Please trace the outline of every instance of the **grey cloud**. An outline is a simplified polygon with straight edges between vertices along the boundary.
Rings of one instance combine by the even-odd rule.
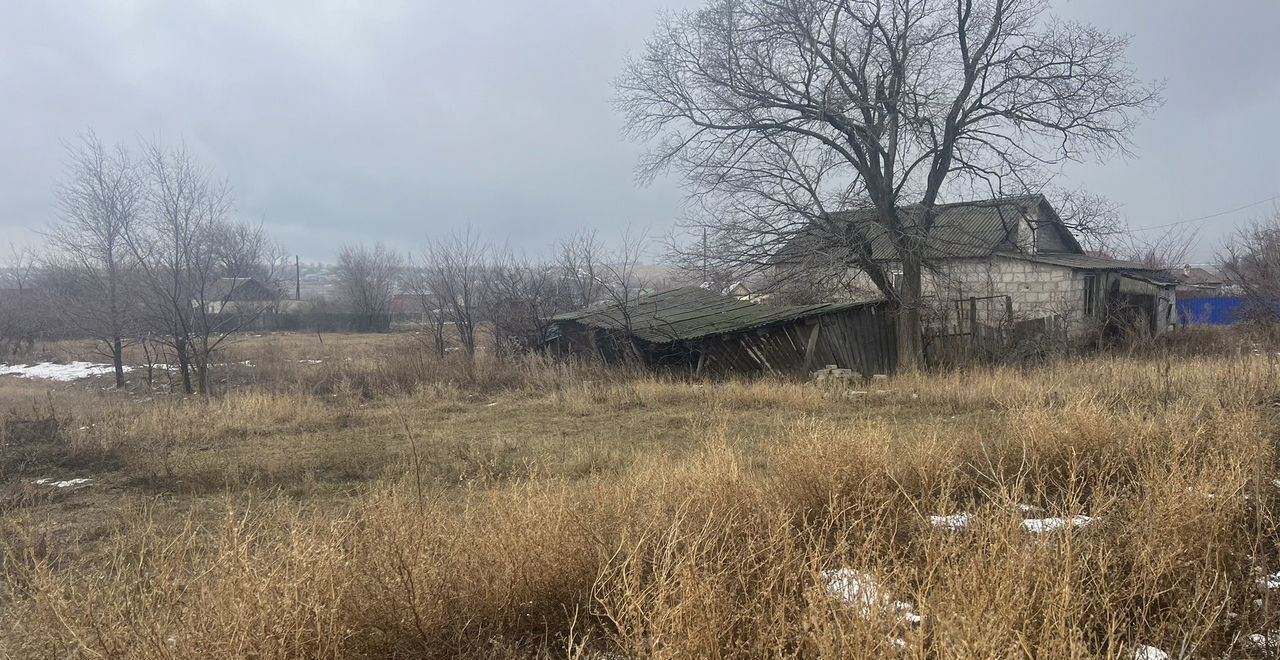
[[[231,181],[242,217],[262,220],[289,247],[312,259],[329,259],[343,242],[380,240],[411,248],[430,235],[464,223],[532,250],[580,226],[615,233],[628,223],[665,231],[682,204],[678,182],[670,180],[639,188],[632,171],[641,147],[619,140],[620,119],[610,108],[611,83],[627,52],[641,50],[659,9],[679,7],[675,0],[565,0],[488,2],[210,1],[58,2],[8,3],[0,13],[0,238],[23,239],[24,229],[43,226],[53,213],[53,187],[61,172],[60,142],[91,126],[107,139],[182,138]],[[1136,134],[1137,159],[1067,167],[1063,184],[1087,186],[1120,202],[1134,225],[1160,224],[1280,193],[1280,140],[1273,116],[1280,99],[1273,69],[1280,51],[1269,33],[1280,21],[1280,6],[1267,2],[1073,0],[1058,3],[1062,14],[1135,35],[1132,54],[1143,76],[1168,79],[1168,105]],[[1223,218],[1205,230],[1207,244],[1244,213]]]

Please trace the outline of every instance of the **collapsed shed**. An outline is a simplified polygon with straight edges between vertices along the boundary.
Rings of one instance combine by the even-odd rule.
[[[620,304],[596,306],[554,317],[543,349],[560,357],[599,358],[610,364],[620,364],[631,358],[651,368],[664,368],[711,376],[772,374],[796,376],[830,364],[868,375],[891,372],[896,366],[896,337],[890,304],[884,300],[787,306],[751,302],[700,288],[688,287],[662,291]]]

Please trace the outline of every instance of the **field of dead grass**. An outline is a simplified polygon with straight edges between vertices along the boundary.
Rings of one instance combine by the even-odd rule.
[[[905,376],[858,386],[856,391],[774,381],[695,383],[523,360],[434,361],[408,337],[287,337],[262,337],[233,346],[219,372],[219,395],[207,400],[180,398],[136,381],[128,392],[103,391],[100,381],[48,384],[0,376],[0,631],[0,654],[17,658],[763,658],[1155,658],[1154,648],[1174,657],[1267,658],[1280,644],[1280,464],[1276,451],[1280,366],[1264,351],[1197,357],[1099,357],[1038,367]],[[60,345],[64,360],[82,349]]]

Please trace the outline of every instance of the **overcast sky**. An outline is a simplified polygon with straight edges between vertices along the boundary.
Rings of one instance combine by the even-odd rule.
[[[241,218],[263,221],[278,239],[308,260],[328,260],[342,243],[382,241],[413,249],[428,235],[466,224],[534,251],[581,226],[612,234],[629,224],[664,233],[681,207],[681,190],[674,179],[638,188],[632,172],[641,147],[620,139],[620,119],[610,106],[611,83],[629,52],[640,51],[660,9],[698,5],[692,0],[492,0],[488,2],[287,0],[46,0],[5,2],[0,8],[0,242],[30,242],[53,215],[53,189],[62,173],[62,144],[90,126],[109,142],[158,135],[169,141],[181,139],[231,182]],[[1275,0],[1057,0],[1059,13],[1133,36],[1131,56],[1143,77],[1167,80],[1167,104],[1135,134],[1138,155],[1130,160],[1070,167],[1060,184],[1087,187],[1120,203],[1131,224],[1147,227],[1210,214],[1280,195],[1280,41],[1274,38],[1280,7]],[[1272,209],[1270,202],[1204,222],[1198,257],[1207,258],[1230,225]]]

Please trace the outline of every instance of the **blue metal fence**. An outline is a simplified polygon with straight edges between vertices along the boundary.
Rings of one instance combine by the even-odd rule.
[[[1217,296],[1199,298],[1177,299],[1178,320],[1185,325],[1203,325],[1220,326],[1231,325],[1245,319],[1252,313],[1260,311],[1259,307],[1269,307],[1272,314],[1280,315],[1280,301],[1264,301],[1238,296]]]

